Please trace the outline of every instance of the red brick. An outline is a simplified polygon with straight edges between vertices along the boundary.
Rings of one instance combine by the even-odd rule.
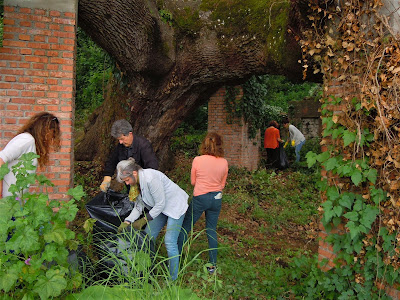
[[[33,97],[33,92],[31,91],[22,91],[21,94],[22,97]]]
[[[39,22],[41,22],[49,23],[53,20],[49,17],[42,16],[36,15],[32,15],[30,16],[31,20]]]
[[[65,12],[64,15],[65,17],[75,19],[76,18],[76,14],[72,12]],[[72,24],[72,25],[76,25],[74,24],[76,23]]]
[[[0,82],[0,89],[11,89],[12,86],[11,83],[8,83]]]
[[[45,92],[43,91],[35,91],[34,93],[34,97],[44,97],[45,96]]]
[[[21,61],[21,57],[17,55],[16,55],[0,54],[0,60],[18,61]]]
[[[48,57],[31,56],[27,56],[26,58],[25,56],[25,61],[30,62],[43,63],[47,63],[48,61]]]
[[[47,43],[41,43],[31,42],[27,44],[28,47],[36,49],[50,49],[50,45]]]
[[[19,36],[19,40],[30,41],[31,40],[31,36],[29,35],[20,34]]]
[[[20,13],[30,14],[31,13],[31,9],[29,8],[27,8],[21,7],[19,11],[20,11]]]
[[[32,50],[30,49],[20,49],[20,54],[25,55],[31,55],[32,54]]]
[[[57,30],[57,31],[61,29],[61,26],[57,24],[50,24],[49,27],[49,29],[53,30]]]
[[[18,80],[18,82],[24,83],[28,83],[31,82],[31,78],[29,77],[20,77]]]
[[[21,21],[19,24],[21,25],[19,26],[30,27],[32,26],[32,22],[28,21]]]
[[[35,77],[32,79],[33,83],[45,84],[43,83],[45,83],[45,79],[41,77]]]
[[[49,15],[53,17],[60,17],[61,15],[62,14],[58,11],[50,11]]]
[[[47,28],[47,24],[42,22],[36,22],[35,24],[35,28],[40,28],[44,29]]]
[[[8,96],[19,96],[19,92],[12,90],[7,90],[6,93]]]
[[[38,35],[34,36],[34,41],[37,42],[44,42],[46,41],[46,37],[44,36],[43,36]]]

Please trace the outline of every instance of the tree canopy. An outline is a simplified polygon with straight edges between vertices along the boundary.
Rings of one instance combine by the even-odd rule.
[[[104,104],[95,112],[88,122],[85,138],[77,145],[76,156],[77,160],[103,159],[113,144],[109,132],[112,122],[120,118],[130,119],[136,133],[143,135],[151,141],[163,165],[167,158],[169,138],[185,117],[206,101],[220,86],[243,83],[254,74],[281,74],[301,81],[302,68],[298,61],[301,57],[301,51],[297,41],[304,23],[301,12],[304,8],[305,1],[250,0],[246,1],[237,0],[167,1],[120,0],[110,1],[103,0],[97,1],[79,0],[79,26],[99,45],[115,59],[119,74],[110,81],[109,88]]]

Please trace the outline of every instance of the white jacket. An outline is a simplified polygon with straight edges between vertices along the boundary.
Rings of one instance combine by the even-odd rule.
[[[146,205],[150,209],[149,214],[154,219],[161,213],[165,214],[165,215],[174,219],[178,219],[187,212],[189,195],[176,184],[172,181],[163,173],[157,170],[151,169],[142,169],[138,171],[140,190],[141,192],[136,201],[133,209],[129,216],[124,220],[131,222],[131,223],[138,219]]]

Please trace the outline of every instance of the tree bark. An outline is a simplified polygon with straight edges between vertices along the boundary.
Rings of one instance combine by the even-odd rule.
[[[109,135],[111,125],[114,120],[126,118],[132,122],[134,133],[143,135],[151,141],[160,160],[161,170],[169,168],[169,140],[174,131],[185,118],[222,86],[241,83],[254,74],[283,74],[300,81],[302,74],[302,69],[298,61],[302,55],[295,35],[300,33],[302,24],[301,15],[294,1],[259,0],[259,5],[254,5],[255,1],[232,0],[228,1],[187,1],[165,0],[162,6],[157,6],[156,0],[95,0],[79,0],[79,25],[90,37],[113,57],[122,75],[122,81],[110,83],[110,91],[103,104],[95,113],[87,124],[85,137],[76,147],[75,154],[76,160],[104,160],[114,142]]]

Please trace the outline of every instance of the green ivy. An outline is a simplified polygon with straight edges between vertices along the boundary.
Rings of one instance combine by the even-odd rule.
[[[380,213],[380,203],[387,200],[386,192],[375,186],[378,175],[377,169],[371,168],[367,155],[361,158],[345,159],[343,149],[351,150],[353,146],[366,147],[373,141],[373,137],[368,128],[362,128],[357,131],[353,131],[335,122],[325,103],[322,107],[324,129],[323,136],[332,139],[332,146],[328,146],[328,150],[319,154],[308,152],[306,156],[309,168],[318,162],[334,176],[338,176],[350,188],[341,188],[340,185],[330,183],[326,177],[318,184],[319,190],[325,194],[326,199],[321,205],[323,209],[322,223],[329,234],[325,241],[332,245],[336,256],[336,267],[328,272],[318,274],[318,278],[308,278],[318,283],[318,288],[325,294],[330,291],[328,299],[363,299],[367,298],[376,299],[390,299],[382,296],[385,291],[377,291],[374,281],[383,280],[390,284],[400,283],[399,272],[392,267],[384,264],[384,257],[394,255],[396,233],[390,233],[386,227],[379,227],[378,234],[374,233],[377,227],[378,218]],[[337,105],[342,102],[342,98],[331,98],[329,104]],[[331,233],[332,228],[341,228],[346,228],[342,233]],[[341,280],[344,270],[347,274],[346,281]],[[366,190],[369,191],[369,198],[362,197]],[[342,142],[344,147],[337,147],[337,141]]]
[[[248,124],[248,131],[250,138],[254,138],[259,130],[263,134],[270,121],[275,120],[280,123],[283,117],[287,116],[289,107],[289,102],[295,100],[302,100],[313,95],[319,95],[319,85],[312,83],[295,84],[290,82],[282,76],[265,75],[261,76],[252,76],[247,82],[242,85],[243,91],[243,98],[237,97],[240,91],[237,87],[229,86],[226,87],[225,106],[227,113],[227,123],[230,124],[235,121],[241,121],[243,116],[244,121]]]

